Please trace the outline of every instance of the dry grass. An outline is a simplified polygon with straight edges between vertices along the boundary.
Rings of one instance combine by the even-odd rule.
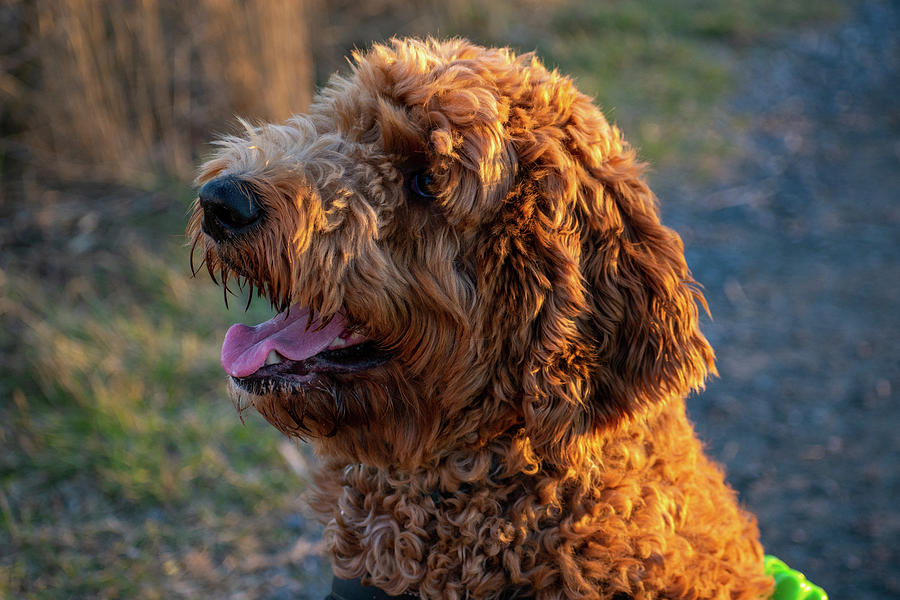
[[[210,129],[221,128],[237,114],[254,119],[282,119],[308,105],[312,83],[304,3],[296,0],[245,2],[238,0],[199,0],[188,3],[142,0],[135,2],[98,2],[94,0],[40,0],[31,8],[23,6],[26,44],[38,58],[37,72],[22,91],[30,108],[23,142],[33,154],[52,160],[63,172],[132,180],[156,169],[190,180],[196,150],[209,136]]]

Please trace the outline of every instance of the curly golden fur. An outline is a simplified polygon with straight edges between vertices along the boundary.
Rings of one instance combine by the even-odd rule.
[[[355,55],[350,75],[332,77],[307,114],[281,125],[246,126],[245,136],[223,138],[197,180],[202,183],[233,176],[259,202],[264,218],[250,232],[218,241],[203,232],[204,210],[198,202],[188,228],[211,273],[252,285],[280,310],[308,306],[325,324],[337,315],[376,344],[387,359],[371,368],[318,374],[302,384],[247,386],[232,377],[231,392],[240,409],[252,405],[282,432],[311,440],[322,458],[311,505],[324,522],[335,574],[381,587],[390,594],[417,593],[424,598],[497,598],[501,593],[541,599],[762,598],[770,592],[754,517],[740,509],[719,468],[706,457],[685,414],[684,397],[714,371],[714,354],[698,328],[698,308],[705,302],[686,265],[680,237],[660,223],[656,201],[627,142],[569,78],[544,68],[535,57],[465,42],[399,39]]]

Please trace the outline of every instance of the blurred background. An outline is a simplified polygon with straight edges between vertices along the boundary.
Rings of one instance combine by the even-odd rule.
[[[283,439],[254,413],[243,424],[229,403],[217,356],[226,327],[234,321],[258,322],[270,316],[257,304],[246,315],[238,299],[226,310],[219,287],[190,275],[184,229],[195,169],[216,134],[237,130],[235,116],[274,121],[304,110],[316,88],[345,63],[348,50],[396,35],[461,35],[479,42],[537,51],[545,62],[573,75],[653,166],[650,176],[666,221],[683,235],[693,273],[705,286],[713,318],[703,326],[718,352],[720,377],[688,402],[690,415],[747,506],[758,514],[765,546],[840,599],[900,597],[900,438],[897,434],[900,334],[900,4],[891,0],[652,0],[415,0],[128,1],[6,0],[0,3],[0,598],[323,598],[331,579],[327,561],[321,557],[320,530],[301,511],[310,452]]]

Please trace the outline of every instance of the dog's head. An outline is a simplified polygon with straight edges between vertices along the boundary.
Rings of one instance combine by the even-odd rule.
[[[457,41],[394,40],[357,56],[350,76],[333,78],[305,115],[281,125],[247,126],[244,136],[223,138],[197,180],[202,186],[188,230],[211,272],[253,285],[283,313],[255,328],[236,326],[226,336],[222,362],[231,377],[233,398],[243,406],[252,404],[281,431],[319,439],[324,451],[354,461],[411,465],[464,445],[479,446],[506,434],[530,445],[538,459],[564,463],[584,437],[702,385],[713,364],[712,351],[698,329],[698,306],[704,301],[687,268],[679,236],[660,224],[655,199],[641,177],[641,167],[617,130],[568,78],[545,69],[534,57]]]

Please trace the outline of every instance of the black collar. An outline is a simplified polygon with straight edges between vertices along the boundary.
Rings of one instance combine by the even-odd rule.
[[[408,593],[398,596],[392,596],[377,587],[363,585],[360,579],[346,580],[334,577],[332,581],[332,591],[324,600],[420,600],[419,594]],[[534,598],[531,594],[525,593],[514,588],[503,591],[496,600],[522,600]],[[615,595],[614,597],[624,599],[631,597]]]
[[[360,579],[348,580],[341,579],[334,577],[332,583],[332,590],[325,600],[418,600],[418,595],[408,593],[400,596],[391,596],[379,588],[376,587],[363,585]]]

